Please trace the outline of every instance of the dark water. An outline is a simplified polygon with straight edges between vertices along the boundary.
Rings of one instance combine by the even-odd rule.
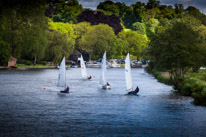
[[[139,96],[127,96],[125,89],[124,69],[108,69],[108,80],[113,89],[106,91],[100,90],[98,85],[99,69],[88,69],[88,73],[96,77],[89,81],[82,81],[81,76],[80,69],[73,69],[67,70],[67,82],[69,83],[71,93],[65,96],[58,93],[60,89],[57,86],[58,69],[22,70],[0,70],[0,136],[35,136],[95,136],[182,136],[206,136],[206,107],[194,106],[191,98],[183,97],[174,94],[171,87],[160,83],[142,69],[132,69],[133,85],[138,85],[140,89]]]

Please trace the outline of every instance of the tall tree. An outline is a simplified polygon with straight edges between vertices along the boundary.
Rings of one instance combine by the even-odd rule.
[[[129,45],[127,49],[127,52],[125,53],[129,53],[128,52],[132,55],[137,57],[137,60],[139,60],[140,55],[142,48],[146,47],[148,43],[147,37],[141,33],[137,31],[122,31],[118,36],[123,40],[127,41],[128,45]]]
[[[55,63],[59,63],[63,56],[66,56],[66,58],[71,54],[74,48],[75,41],[75,37],[73,29],[71,24],[59,22],[49,22],[48,40],[48,45],[46,51],[46,57],[45,59],[49,61],[53,61]]]
[[[107,24],[114,29],[115,33],[116,34],[117,34],[123,29],[120,23],[120,19],[117,16],[113,15],[109,16],[107,15],[103,15],[105,14],[99,11],[95,12],[90,10],[84,10],[84,12],[78,16],[78,22],[90,22],[92,26],[93,25],[96,25],[101,23],[106,24]]]
[[[151,40],[150,49],[151,63],[155,64],[155,67],[160,70],[167,71],[169,71],[171,80],[173,81],[173,84],[176,89],[181,90],[181,83],[185,73],[191,68],[195,67],[201,60],[200,48],[197,37],[197,32],[193,30],[193,28],[187,24],[183,22],[179,21],[175,21],[170,28],[167,29],[167,30],[155,35]]]
[[[42,34],[45,33],[47,21],[44,15],[45,6],[46,4],[44,0],[36,0],[26,1],[16,0],[12,0],[10,1],[3,1],[2,14],[5,18],[4,19],[5,22],[3,28],[4,26],[4,32],[3,30],[2,36],[3,40],[7,42],[10,46],[11,51],[11,55],[18,58],[22,57],[24,58],[25,53],[24,51],[29,54],[29,51],[32,57],[24,59],[29,59],[33,58],[34,59],[33,55],[39,53],[43,48],[46,44],[45,39],[45,35]],[[33,49],[32,52],[29,49],[27,52],[24,48],[31,49]],[[39,44],[38,46],[35,44]]]
[[[47,4],[48,3],[49,4],[47,9],[46,11],[46,15],[53,18],[53,21],[58,22],[73,23],[77,23],[77,16],[82,13],[83,9],[81,5],[79,4],[77,0],[57,0],[59,1],[52,0],[48,0]]]
[[[103,24],[99,24],[99,25],[92,26],[81,39],[80,41],[81,49],[83,49],[87,51],[91,55],[92,59],[96,59],[101,58],[105,50],[107,51],[107,54],[108,58],[112,58],[112,55],[115,54],[116,54],[116,52],[114,44],[117,38],[115,34],[114,33],[113,29],[107,25]]]

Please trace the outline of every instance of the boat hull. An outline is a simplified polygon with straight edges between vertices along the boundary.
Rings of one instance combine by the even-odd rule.
[[[106,85],[102,86],[102,89],[107,90],[107,89],[111,89],[111,87]]]
[[[137,92],[128,92],[127,95],[137,95]]]

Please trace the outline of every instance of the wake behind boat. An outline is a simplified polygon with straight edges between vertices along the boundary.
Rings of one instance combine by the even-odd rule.
[[[69,93],[69,88],[70,87],[66,86],[66,71],[65,60],[65,56],[62,60],[62,61],[60,65],[59,70],[58,85],[56,86],[60,87],[64,87],[64,90],[60,91],[60,93]]]

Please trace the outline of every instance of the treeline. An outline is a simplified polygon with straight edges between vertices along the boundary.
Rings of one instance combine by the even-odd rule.
[[[206,16],[196,8],[191,6],[185,9],[182,4],[169,5],[163,5],[158,1],[154,0],[150,0],[146,3],[137,2],[128,6],[120,2],[107,1],[99,3],[97,10],[93,11],[88,9],[84,9],[76,0],[33,0],[29,1],[25,0],[9,0],[0,2],[0,65],[7,64],[8,60],[11,55],[20,60],[31,60],[34,64],[43,61],[51,61],[57,63],[60,61],[63,56],[68,57],[74,49],[76,49],[89,53],[92,59],[96,59],[100,58],[105,50],[107,50],[108,58],[121,58],[128,52],[137,59],[147,59],[151,60],[151,69],[159,67],[155,66],[160,63],[159,58],[166,54],[161,53],[166,46],[160,44],[165,44],[173,42],[178,38],[180,43],[182,38],[183,37],[177,37],[176,34],[170,33],[171,29],[180,29],[172,27],[182,23],[184,29],[186,25],[190,29],[189,33],[184,30],[181,34],[185,36],[185,38],[180,45],[190,45],[191,48],[198,49],[194,54],[195,58],[191,57],[195,61],[199,60],[199,53],[204,51]],[[197,68],[202,65],[203,61],[195,64],[191,64]],[[193,36],[186,36],[190,34],[196,36],[193,42]],[[188,52],[194,49],[188,49],[187,53],[192,54]],[[170,45],[174,45],[178,43],[173,43]],[[202,56],[200,60],[204,60]],[[180,33],[180,30],[175,31]],[[186,44],[185,43],[188,39],[189,40]],[[157,57],[156,53],[159,53]],[[160,52],[162,56],[160,57]]]

